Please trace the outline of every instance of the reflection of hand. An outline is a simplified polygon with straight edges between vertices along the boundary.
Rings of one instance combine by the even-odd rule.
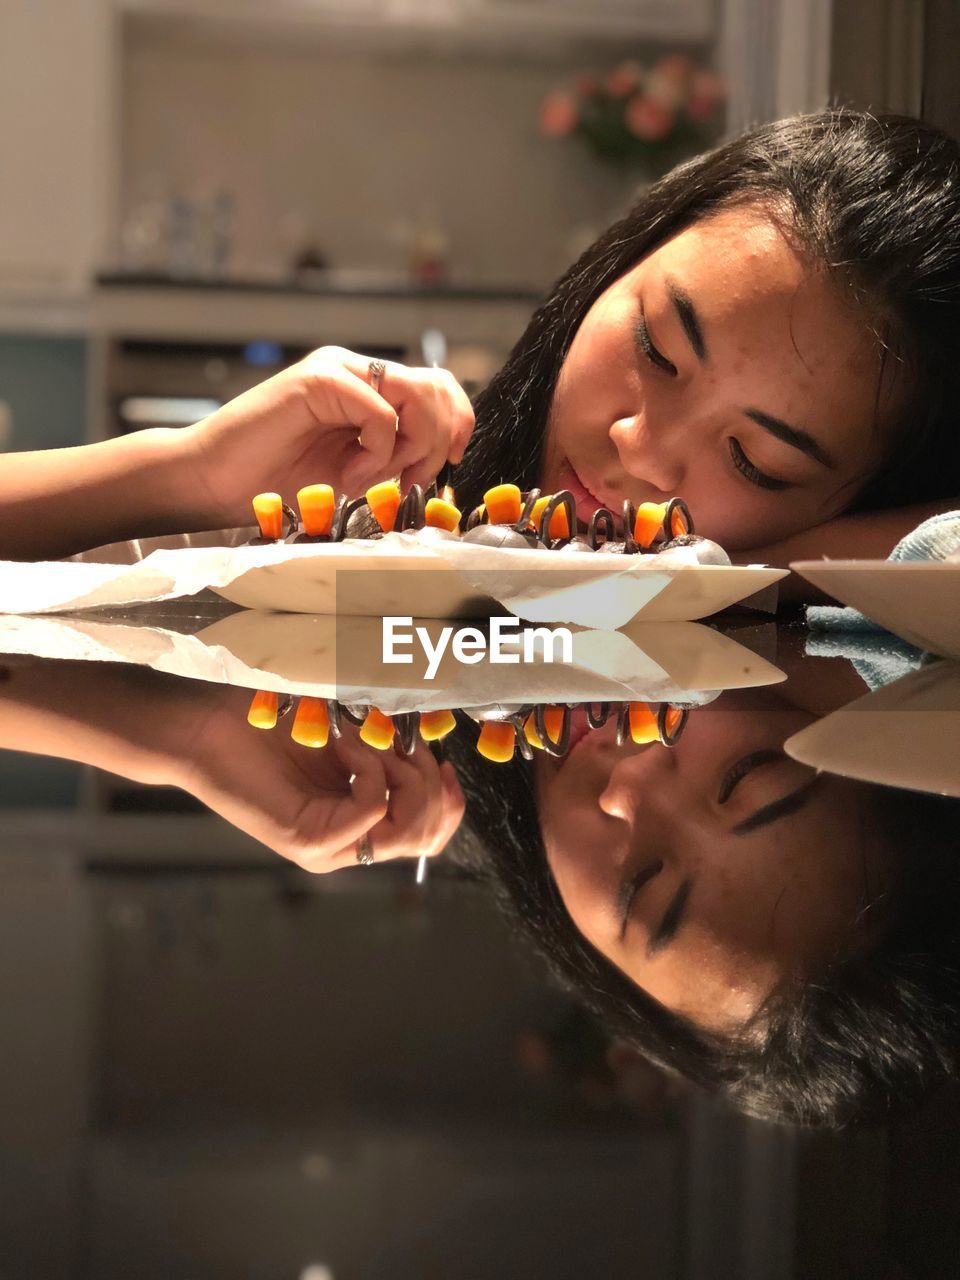
[[[217,707],[188,749],[190,756],[177,767],[177,783],[240,829],[310,872],[324,872],[355,864],[359,839],[365,834],[377,862],[401,856],[435,856],[446,846],[463,817],[464,799],[451,764],[440,764],[422,744],[411,757],[402,758],[393,751],[379,752],[361,742],[353,725],[343,724],[343,736],[320,750],[302,747],[282,732],[266,732],[248,726],[233,695],[224,706]]]
[[[250,523],[250,500],[257,491],[275,490],[292,503],[297,488],[320,480],[352,495],[388,477],[400,477],[403,486],[430,483],[447,460],[459,462],[473,429],[473,412],[465,392],[448,372],[438,369],[416,369],[388,362],[378,392],[368,382],[369,359],[341,348],[325,347],[234,400],[181,435],[191,461],[190,481],[200,480],[207,492],[197,498],[210,523],[228,526]]]
[[[148,785],[173,785],[187,791],[238,828],[308,870],[320,872],[355,863],[358,839],[367,834],[375,859],[438,854],[456,831],[464,812],[464,799],[451,765],[440,765],[422,743],[411,758],[402,759],[392,751],[381,753],[360,742],[355,726],[344,724],[343,737],[318,750],[297,745],[285,732],[266,733],[245,722],[251,692],[190,681],[144,669],[91,662],[41,662],[15,660],[0,685],[0,747],[75,760]]]

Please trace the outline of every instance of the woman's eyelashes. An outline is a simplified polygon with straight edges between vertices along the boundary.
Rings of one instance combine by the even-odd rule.
[[[757,749],[740,758],[729,768],[721,781],[717,797],[718,804],[723,805],[728,801],[742,780],[755,770],[763,766],[780,762],[787,758],[781,749]]]
[[[774,477],[760,470],[746,454],[737,439],[731,438],[729,442],[729,449],[732,461],[737,470],[745,479],[756,487],[770,491],[782,491],[793,487],[792,482]],[[655,345],[651,337],[642,306],[635,322],[635,341],[637,347],[647,361],[670,377],[678,377],[678,369]]]
[[[672,377],[676,377],[678,373],[677,367],[664,355],[655,346],[651,338],[642,307],[641,307],[635,326],[635,338],[636,344],[640,351],[651,364]]]
[[[729,441],[730,454],[735,467],[747,480],[755,486],[766,490],[781,491],[793,487],[791,482],[773,477],[759,470],[744,452],[738,440],[731,437]]]
[[[632,906],[637,895],[643,887],[663,871],[664,864],[661,859],[655,859],[638,872],[631,875],[620,886],[617,897],[617,914],[620,921],[620,939],[624,938],[628,925]]]

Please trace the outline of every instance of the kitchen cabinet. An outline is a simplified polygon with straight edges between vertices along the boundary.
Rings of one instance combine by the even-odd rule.
[[[111,145],[114,54],[113,17],[109,0],[34,0],[0,5],[0,172],[3,176],[3,195],[0,201],[0,299],[77,296],[89,282],[107,236],[112,186],[109,169],[116,151]]]
[[[716,34],[717,0],[592,0],[588,5],[581,0],[242,0],[119,0],[123,10],[150,18],[173,18],[223,30],[279,33],[285,28],[307,36],[312,29],[324,38],[358,39],[368,48],[371,41],[443,43],[465,49],[488,47],[500,54],[511,51],[542,52],[586,41],[595,46],[620,46],[624,40],[708,41]]]

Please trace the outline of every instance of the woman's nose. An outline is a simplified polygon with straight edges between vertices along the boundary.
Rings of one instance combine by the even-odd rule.
[[[651,422],[649,413],[645,412],[618,419],[612,424],[609,434],[618,452],[621,464],[626,473],[666,494],[676,494],[681,491],[685,475],[682,446],[683,433],[681,425],[676,422],[659,424]]]
[[[663,798],[669,789],[668,775],[673,772],[674,764],[669,751],[658,743],[651,743],[634,749],[617,761],[608,775],[606,786],[600,795],[598,803],[602,812],[625,822],[632,828],[645,810],[650,813],[652,797]],[[658,754],[648,758],[650,751]]]

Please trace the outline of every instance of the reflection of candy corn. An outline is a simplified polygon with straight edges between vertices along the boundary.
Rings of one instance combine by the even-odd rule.
[[[564,708],[558,706],[544,707],[543,716],[543,723],[546,734],[550,742],[554,744],[559,743],[563,727]],[[532,746],[543,749],[544,745],[536,725],[536,712],[531,712],[524,723],[524,735],[526,739]]]
[[[632,702],[629,707],[629,726],[631,739],[636,744],[643,744],[659,741],[659,733],[656,715],[651,710],[647,704],[640,702]]]
[[[329,535],[331,529],[335,503],[335,495],[331,486],[324,484],[313,484],[300,489],[297,496],[300,513],[306,534],[313,537]]]
[[[559,742],[563,727],[564,709],[559,706],[550,706],[544,709],[543,718],[544,725],[547,735],[551,742],[555,744]]]
[[[421,738],[427,742],[440,740],[449,734],[456,726],[456,720],[452,711],[448,710],[424,711],[420,717],[419,730]]]
[[[680,708],[670,706],[667,708],[664,718],[664,725],[667,735],[672,737],[684,716],[684,711]]]
[[[371,511],[383,531],[387,532],[393,529],[401,499],[400,489],[396,481],[391,480],[376,484],[367,490],[365,496]]]
[[[484,495],[484,500],[489,522],[497,524],[513,523],[519,519],[521,512],[521,496],[520,489],[515,484],[500,484],[486,491]]]
[[[376,708],[371,707],[359,731],[360,739],[368,745],[378,750],[387,750],[391,747],[395,732],[395,728],[392,718],[386,715]]]
[[[687,709],[675,707],[662,703],[659,714],[658,723],[660,741],[671,748],[678,742],[684,728],[688,714]]]
[[[327,746],[330,725],[328,709],[324,701],[319,698],[304,696],[300,701],[291,729],[291,738],[300,745],[312,748],[321,748]]]
[[[257,495],[253,500],[253,510],[263,538],[270,540],[276,540],[282,537],[283,510],[281,496],[276,493],[269,492]]]
[[[278,717],[278,695],[274,692],[258,691],[253,697],[247,716],[248,722],[251,726],[261,729],[272,729],[276,726]]]
[[[476,748],[480,754],[491,761],[501,763],[510,761],[514,754],[516,734],[512,723],[498,721],[486,721],[482,724]]]
[[[639,505],[637,509],[633,532],[635,540],[641,548],[646,548],[652,545],[663,524],[666,510],[666,504],[658,504],[650,502],[644,502]]]
[[[451,503],[441,498],[429,498],[425,506],[425,523],[429,526],[453,531],[458,529],[461,517],[461,513],[458,508]]]
[[[561,506],[554,511],[550,521],[550,527],[548,531],[550,538],[570,538],[570,532],[567,514],[565,507]],[[551,499],[551,495],[545,495],[536,500],[531,512],[530,523],[539,532],[541,527],[544,511]]]

